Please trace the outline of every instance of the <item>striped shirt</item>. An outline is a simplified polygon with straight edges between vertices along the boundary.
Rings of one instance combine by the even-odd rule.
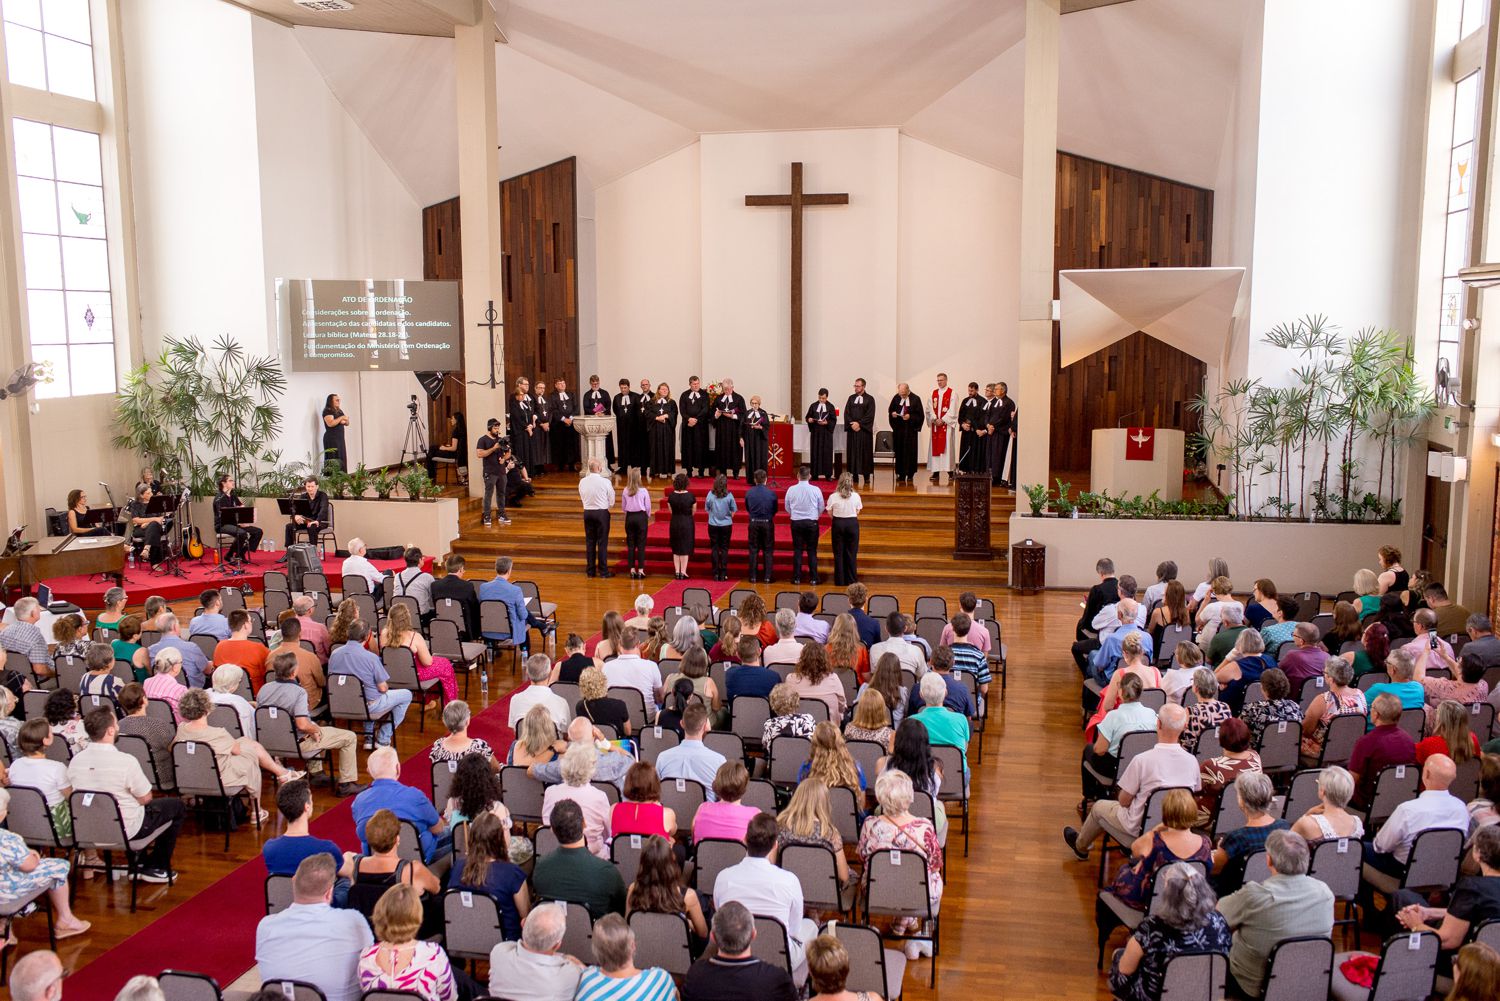
[[[991,674],[987,658],[984,652],[977,646],[965,642],[953,644],[950,648],[953,656],[953,665],[952,670],[956,673],[967,673],[975,675],[978,683],[982,685],[987,684],[991,681]]]
[[[670,975],[661,968],[648,968],[627,979],[618,979],[607,976],[599,967],[591,966],[583,972],[574,1001],[676,1001],[678,993]]]

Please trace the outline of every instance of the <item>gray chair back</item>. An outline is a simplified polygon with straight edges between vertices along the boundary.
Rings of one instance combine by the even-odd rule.
[[[1430,829],[1420,832],[1412,845],[1402,886],[1409,889],[1448,889],[1457,880],[1463,849],[1466,831],[1455,829]]]
[[[342,719],[354,721],[367,721],[372,719],[364,696],[362,684],[357,677],[344,673],[333,673],[327,676],[327,702],[330,715],[335,719]]]
[[[535,858],[542,858],[557,850],[559,843],[557,838],[550,826],[541,826],[536,831],[533,839]]]
[[[894,595],[885,594],[873,594],[868,597],[866,606],[868,615],[879,620],[884,620],[892,612],[901,610],[899,600]]]
[[[731,731],[741,737],[744,744],[752,748],[761,748],[765,722],[772,717],[768,699],[759,697],[742,695],[734,699],[731,704]]]
[[[430,769],[431,787],[431,798],[435,807],[442,812],[451,795],[451,790],[454,783],[459,762],[457,758],[444,761],[433,762]]]
[[[866,862],[865,881],[865,916],[876,915],[927,918],[933,917],[926,873],[927,861],[921,853],[908,850],[883,849],[874,853]]]
[[[73,842],[80,848],[92,848],[100,850],[122,850],[129,844],[117,800],[110,793],[75,790],[69,798],[70,810],[73,821]]]
[[[1385,943],[1367,1001],[1403,1001],[1414,998],[1426,998],[1433,992],[1439,948],[1439,939],[1435,933],[1425,931],[1420,933],[1402,934],[1391,937]]]
[[[1143,689],[1139,700],[1142,705],[1159,712],[1164,706],[1166,702],[1166,692],[1159,688]],[[964,678],[972,677],[965,673]]]
[[[917,636],[926,641],[934,652],[940,645],[940,640],[944,629],[948,624],[946,617],[922,616],[917,618],[915,631]]]
[[[1399,722],[1399,728],[1411,736],[1414,742],[1418,742],[1423,739],[1423,733],[1426,723],[1426,717],[1425,710],[1421,708],[1404,709]]]
[[[795,785],[799,780],[798,774],[801,766],[810,759],[811,742],[809,738],[787,734],[783,734],[773,740],[768,750],[770,764],[769,769],[769,776],[772,782],[778,784]]]
[[[832,850],[824,845],[800,844],[787,844],[781,848],[778,857],[778,866],[797,877],[802,888],[805,904],[816,910],[829,911],[843,911],[835,856]]]
[[[824,595],[821,602],[820,611],[824,613],[832,614],[836,616],[850,610],[850,603],[846,593],[839,592],[829,592]]]
[[[1123,737],[1120,746],[1118,774],[1122,775],[1135,756],[1154,747],[1157,741],[1157,733],[1153,730],[1130,732]]]
[[[587,908],[577,902],[564,902],[567,910],[566,925],[561,951],[580,960],[586,965],[593,964],[592,937],[593,919]]]
[[[266,620],[273,623],[277,622],[282,614],[291,609],[290,596],[286,591],[268,589],[264,592],[263,601],[263,608]]]
[[[707,838],[698,842],[695,848],[695,866],[693,874],[694,887],[700,895],[712,898],[715,882],[720,872],[737,864],[747,856],[747,850],[743,842],[726,839]]]
[[[678,829],[683,831],[690,830],[697,811],[707,799],[707,793],[703,785],[695,780],[681,778],[664,780],[661,785],[661,802],[663,806],[672,809],[676,816]]]
[[[129,734],[120,734],[115,741],[118,750],[129,755],[137,760],[143,772],[157,791],[176,792],[175,780],[168,780],[164,773],[164,768],[169,762],[158,761],[148,742],[142,736]]]
[[[166,1001],[222,1001],[222,992],[216,980],[206,975],[194,972],[167,970],[158,975],[157,982]]]
[[[1299,703],[1304,716],[1313,701],[1322,695],[1327,689],[1326,679],[1321,674],[1312,678],[1305,679],[1301,687]]]
[[[647,837],[639,834],[615,835],[610,846],[610,858],[620,872],[622,879],[627,887],[634,882],[639,869],[640,859]]]
[[[1363,846],[1359,838],[1334,838],[1315,843],[1312,847],[1309,874],[1329,887],[1337,900],[1353,901],[1360,892]]]
[[[1374,830],[1388,818],[1399,804],[1416,797],[1422,768],[1414,764],[1387,765],[1379,774],[1367,819],[1366,829]]]
[[[59,656],[54,658],[53,666],[58,682],[58,687],[76,692],[79,690],[81,681],[87,670],[85,662],[82,657],[66,656]]]
[[[531,823],[541,823],[544,789],[543,783],[527,774],[526,768],[518,766],[505,766],[500,773],[502,792],[502,801],[515,819]]]
[[[1330,938],[1317,936],[1284,939],[1273,948],[1268,961],[1263,1001],[1297,1001],[1309,997],[1323,998],[1328,996],[1334,960],[1334,945]]]
[[[210,635],[200,633],[188,637],[189,641],[194,645],[212,662],[218,639]]]
[[[857,796],[855,791],[845,786],[835,786],[828,789],[830,806],[837,828],[844,843],[851,845],[858,843],[860,830],[860,807],[864,798],[862,794]]]
[[[635,963],[641,968],[658,967],[675,977],[685,977],[692,964],[689,926],[683,915],[634,911],[628,919],[630,928],[634,931],[636,944]]]
[[[752,779],[748,785],[746,793],[741,800],[742,805],[755,807],[762,812],[775,816],[777,812],[776,797],[776,788],[768,779]]]
[[[266,915],[274,914],[284,910],[293,903],[293,877],[285,875],[269,874],[266,879],[264,886],[265,910]]]
[[[612,686],[608,690],[608,697],[618,699],[624,702],[628,711],[632,730],[638,733],[649,725],[643,693],[639,689],[627,687]]]
[[[494,899],[482,892],[459,888],[445,891],[442,898],[445,949],[450,955],[459,959],[488,959],[492,949],[504,939],[498,904]]]
[[[638,735],[639,759],[654,766],[660,753],[664,750],[677,746],[681,739],[676,731],[656,726],[643,729]]]
[[[1217,727],[1211,727],[1202,731],[1198,740],[1195,756],[1200,762],[1205,762],[1221,755],[1223,751]]]
[[[886,748],[877,742],[866,740],[849,740],[846,745],[851,756],[864,774],[868,787],[873,788],[878,763],[880,758],[886,756],[887,752]]]
[[[275,979],[262,982],[262,988],[268,987],[279,992],[288,1001],[327,1001],[326,995],[317,987],[313,984],[301,981],[282,979]]]
[[[824,934],[833,934],[844,946],[850,957],[850,972],[845,988],[851,991],[870,993],[893,1001],[901,996],[905,962],[900,952],[885,949],[881,934],[870,926],[839,921],[830,923],[823,928]],[[892,965],[900,965],[900,971],[892,970]],[[894,961],[888,963],[888,955]]]
[[[705,746],[721,755],[728,761],[742,761],[745,756],[744,741],[738,734],[728,732],[711,730],[704,735]]]
[[[172,748],[175,774],[179,791],[182,795],[208,797],[224,797],[240,791],[243,787],[226,788],[212,747],[205,743],[189,740],[175,742]]]
[[[1265,849],[1259,849],[1247,857],[1245,862],[1243,882],[1247,883],[1254,882],[1260,882],[1270,877],[1268,854]]]
[[[804,697],[799,700],[798,712],[808,714],[817,722],[830,721],[831,715],[827,702],[820,698],[808,698]]]
[[[928,617],[937,617],[945,620],[949,617],[945,598],[938,596],[923,596],[916,599],[913,614],[915,618]]]
[[[1197,1001],[1224,997],[1225,986],[1228,968],[1227,956],[1221,953],[1205,952],[1184,953],[1173,956],[1169,961],[1163,975],[1161,1001]]]
[[[6,827],[25,841],[28,846],[39,849],[66,848],[71,847],[71,838],[63,838],[57,831],[51,811],[46,802],[45,794],[40,789],[13,784],[10,788],[10,803],[6,820]]]
[[[1481,757],[1475,756],[1456,766],[1456,776],[1449,788],[1450,793],[1466,803],[1479,798],[1479,793],[1483,761]]]
[[[257,740],[274,757],[303,758],[296,732],[294,718],[288,711],[276,706],[264,705],[256,708],[255,713]]]
[[[1297,772],[1293,777],[1283,808],[1283,818],[1293,824],[1320,801],[1317,786],[1322,769],[1306,769]]]
[[[1259,749],[1263,772],[1274,773],[1294,771],[1298,767],[1300,749],[1301,727],[1295,722],[1281,720],[1266,726],[1261,735]]]
[[[763,962],[785,969],[790,975],[793,971],[788,940],[785,926],[777,918],[754,914],[755,929],[756,933],[751,948],[752,955]]]
[[[227,731],[237,739],[245,736],[239,715],[233,706],[226,705],[215,705],[208,714],[208,722],[210,726],[221,728]]]
[[[397,847],[397,854],[400,859],[416,862],[423,861],[423,853],[419,831],[413,823],[403,820],[400,824]]]
[[[1193,640],[1193,631],[1189,626],[1172,624],[1164,628],[1160,647],[1157,652],[1156,661],[1158,665],[1165,665],[1170,664],[1175,656],[1179,643]]]
[[[1325,734],[1319,761],[1321,765],[1346,765],[1352,755],[1354,745],[1366,730],[1367,718],[1361,714],[1354,713],[1337,716],[1332,719]]]
[[[1473,940],[1486,945],[1500,952],[1500,918],[1492,918],[1481,923],[1474,933]]]

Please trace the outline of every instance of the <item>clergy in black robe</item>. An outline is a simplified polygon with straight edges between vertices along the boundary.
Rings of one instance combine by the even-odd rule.
[[[611,398],[609,394],[600,388],[600,378],[596,375],[591,375],[589,379],[590,388],[583,397],[581,416],[606,416],[612,413]],[[615,435],[611,433],[606,436],[606,461],[612,468],[616,460]]]
[[[578,401],[567,389],[566,379],[558,379],[555,383],[555,390],[548,399],[552,425],[549,435],[552,451],[552,461],[562,470],[575,471],[580,460],[580,442],[578,433],[572,422],[578,414]]]
[[[973,472],[985,468],[984,442],[985,416],[985,400],[979,395],[977,382],[969,382],[968,394],[961,402],[958,409],[959,448],[958,453],[958,467],[960,471]]]
[[[838,418],[835,408],[828,401],[828,388],[819,388],[818,400],[809,407],[805,418],[809,433],[809,463],[813,480],[822,478],[833,479],[834,459],[833,437]]]
[[[844,415],[846,431],[846,455],[848,472],[857,479],[862,477],[866,486],[872,482],[874,462],[874,421],[876,410],[873,397],[866,392],[864,379],[855,379],[854,392],[847,400]]]
[[[1005,383],[1001,382],[997,384],[997,396],[995,402],[995,432],[991,442],[992,463],[991,467],[992,485],[1009,485],[1011,481],[1007,479],[1007,454],[1013,438],[1016,414],[1016,404],[1007,396],[1008,388]]]
[[[742,437],[744,448],[746,483],[753,485],[756,471],[768,471],[769,428],[771,421],[770,415],[761,407],[761,399],[757,396],[751,396],[743,424]]]
[[[640,464],[643,474],[647,473],[651,459],[650,431],[652,420],[648,410],[656,395],[648,379],[642,378],[637,396],[639,405],[637,412],[638,441],[640,450]]]
[[[647,433],[649,444],[650,475],[671,477],[675,471],[675,437],[679,414],[677,405],[671,397],[669,386],[663,382],[658,388],[656,397],[643,408],[647,418]]]
[[[998,484],[1000,476],[997,466],[998,457],[997,452],[998,442],[1001,435],[1001,425],[1004,415],[1001,401],[992,384],[987,387],[987,394],[991,396],[986,405],[986,461],[984,469],[991,474],[993,483]]]
[[[537,427],[533,443],[533,461],[531,471],[533,475],[540,475],[547,464],[553,461],[551,453],[551,413],[550,402],[545,391],[545,382],[539,376],[537,382],[533,383],[535,391],[532,396],[533,411],[536,415]]]
[[[532,463],[533,450],[536,428],[536,416],[528,390],[529,385],[525,379],[519,379],[507,407],[507,429],[512,445],[512,450],[517,462],[529,470]]]
[[[896,483],[911,483],[917,468],[918,441],[921,430],[925,423],[925,414],[922,405],[910,392],[908,383],[900,383],[888,409],[892,432]]]
[[[713,413],[716,431],[717,454],[716,459],[716,472],[736,478],[742,465],[741,442],[741,425],[747,408],[743,397],[735,392],[733,380],[725,379],[722,383],[722,392],[715,402]]]
[[[613,413],[616,421],[617,451],[619,467],[622,471],[631,467],[641,468],[644,472],[646,465],[646,443],[641,435],[640,412],[642,401],[637,394],[632,391],[628,380],[622,378],[619,383],[621,391],[613,398]]]
[[[681,395],[678,403],[681,422],[681,453],[683,468],[691,476],[705,475],[712,465],[709,449],[709,399],[707,393],[702,390],[699,377],[694,375],[690,380],[689,389]]]

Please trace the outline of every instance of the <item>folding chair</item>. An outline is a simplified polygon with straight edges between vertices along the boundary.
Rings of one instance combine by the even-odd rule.
[[[1084,767],[1088,769],[1091,777],[1106,789],[1113,789],[1119,775],[1123,775],[1126,768],[1135,756],[1154,747],[1157,741],[1156,730],[1142,730],[1125,734],[1121,741],[1118,757],[1118,769],[1114,775],[1101,773],[1086,763]]]
[[[1282,817],[1290,823],[1294,823],[1310,809],[1320,802],[1317,785],[1322,769],[1305,769],[1295,773],[1290,784],[1288,793],[1284,804]]]
[[[639,733],[652,723],[648,718],[643,693],[638,689],[626,687],[618,687],[612,686],[607,691],[608,697],[618,699],[626,704],[633,732]]]
[[[830,710],[827,702],[820,698],[804,698],[799,699],[799,712],[812,716],[815,722],[824,722],[832,720]]]
[[[1319,936],[1306,936],[1284,939],[1274,946],[1269,957],[1262,1001],[1300,1001],[1309,997],[1324,998],[1328,996],[1334,961],[1334,945],[1330,938]]]
[[[1100,843],[1100,869],[1098,878],[1100,887],[1104,887],[1112,841],[1127,850],[1141,831],[1149,831],[1161,822],[1165,796],[1175,788],[1183,788],[1193,792],[1187,787],[1167,787],[1163,786],[1153,791],[1147,799],[1140,826],[1137,831],[1131,831],[1111,820],[1101,818],[1101,827],[1105,836]]]
[[[368,580],[363,576],[346,574],[341,577],[341,600],[350,599],[357,595],[372,595],[372,591]]]
[[[1366,692],[1375,685],[1389,683],[1390,679],[1388,674],[1383,671],[1372,671],[1359,677],[1356,683],[1359,690]],[[1358,643],[1351,641],[1346,647],[1358,648]],[[1340,652],[1349,652],[1345,650]]]
[[[211,663],[213,659],[215,650],[219,640],[212,636],[200,633],[188,637],[189,641],[199,649]]]
[[[1423,738],[1423,733],[1426,723],[1426,717],[1425,710],[1421,708],[1403,709],[1399,722],[1399,728],[1410,736],[1414,742],[1420,742]]]
[[[419,733],[425,731],[426,706],[433,701],[441,702],[443,697],[440,678],[422,680],[418,677],[413,651],[407,647],[389,646],[382,650],[382,662],[390,678],[389,684],[391,688],[410,691],[413,695],[413,704],[419,719]]]
[[[1308,874],[1328,886],[1333,893],[1336,903],[1345,903],[1345,918],[1335,920],[1334,925],[1350,925],[1354,928],[1356,949],[1359,945],[1362,913],[1359,897],[1361,881],[1363,846],[1359,838],[1335,838],[1313,844]]]
[[[278,622],[282,614],[291,609],[291,601],[289,592],[267,588],[263,596],[263,611],[267,621],[274,623]]]
[[[1228,960],[1226,954],[1214,952],[1183,952],[1172,956],[1164,970],[1161,1001],[1194,1001],[1223,998],[1227,976]]]
[[[784,734],[775,738],[767,749],[769,761],[769,777],[773,784],[795,786],[799,781],[799,772],[802,765],[810,759],[811,742],[809,738],[788,734]]]
[[[867,925],[830,921],[823,927],[823,934],[833,934],[844,946],[850,957],[850,973],[845,987],[851,991],[873,993],[891,1001],[901,997],[906,961],[903,952],[885,948],[881,935],[876,929]]]
[[[224,826],[224,851],[228,853],[231,833],[235,827],[232,800],[243,799],[258,831],[261,827],[253,792],[248,786],[241,785],[226,787],[215,755],[211,746],[194,741],[187,740],[174,743],[172,750],[177,785],[180,795],[197,798],[192,808],[199,814],[222,814]]]
[[[1268,854],[1265,849],[1259,849],[1247,856],[1245,862],[1242,883],[1260,882],[1270,877]]]
[[[1297,723],[1282,720],[1266,727],[1262,732],[1258,747],[1263,771],[1269,775],[1294,773],[1299,763],[1301,728]]]
[[[539,859],[556,851],[560,845],[555,834],[549,826],[542,826],[536,830],[533,839],[535,857]]]
[[[867,740],[849,740],[846,745],[851,756],[864,774],[868,787],[873,788],[879,760],[888,753],[885,747],[879,743]]]
[[[737,864],[747,856],[747,849],[742,841],[728,839],[706,838],[697,843],[694,850],[694,869],[692,875],[692,882],[700,897],[712,898],[717,877],[720,872]]]
[[[1322,595],[1315,591],[1305,591],[1293,595],[1294,600],[1298,603],[1298,610],[1294,617],[1294,621],[1305,622],[1310,622],[1321,613]]]
[[[817,911],[835,911],[842,915],[848,913],[855,904],[854,887],[845,888],[838,877],[836,857],[833,850],[824,845],[787,844],[780,849],[778,865],[797,876],[802,888],[805,905]]]
[[[1326,680],[1321,674],[1315,677],[1304,679],[1300,689],[1299,704],[1304,718],[1313,701],[1322,695],[1326,690]]]
[[[776,793],[776,788],[768,779],[751,779],[747,787],[746,793],[741,800],[742,805],[754,807],[762,812],[775,816],[777,812]]]
[[[627,921],[635,934],[636,948],[635,961],[643,968],[658,967],[677,978],[685,977],[692,964],[690,929],[686,918],[679,914],[633,911]]]
[[[741,695],[731,701],[731,732],[739,736],[747,747],[753,749],[761,749],[764,731],[764,725],[771,717],[771,711],[768,699],[755,696]]]
[[[202,973],[173,970],[165,970],[157,976],[158,984],[166,1001],[222,1001],[222,992],[217,980]]]
[[[438,812],[443,812],[450,797],[459,761],[455,758],[443,761],[432,762],[430,769],[430,787],[431,799]]]
[[[1143,706],[1150,708],[1158,713],[1166,704],[1166,693],[1163,689],[1155,688],[1143,689],[1139,700]]]
[[[391,720],[393,712],[389,710],[378,715],[372,714],[364,696],[362,684],[356,676],[335,672],[327,677],[327,706],[330,717],[335,720],[344,720],[354,723],[371,723],[373,728],[378,730],[379,725]]]
[[[888,617],[891,612],[900,611],[899,599],[892,595],[886,594],[873,594],[868,597],[866,606],[867,612],[871,617],[882,620]]]
[[[944,629],[948,624],[946,617],[925,616],[916,619],[916,635],[927,642],[932,650],[937,650],[940,645],[940,640]]]
[[[1466,803],[1479,798],[1479,793],[1483,761],[1482,757],[1472,757],[1457,766],[1455,779],[1448,789],[1451,794]]]
[[[743,761],[746,755],[743,739],[736,733],[709,730],[704,737],[705,746],[721,755],[728,761]]]
[[[73,841],[71,836],[63,836],[57,830],[53,815],[46,802],[45,794],[39,789],[21,785],[11,785],[10,790],[11,799],[5,825],[8,829],[22,838],[28,846],[43,852],[56,851],[71,855]]]
[[[829,787],[830,808],[843,843],[850,845],[857,844],[859,839],[861,812],[860,808],[864,800],[863,793],[858,794],[851,788],[844,786]]]
[[[1483,745],[1495,736],[1496,706],[1487,701],[1470,704],[1470,727]]]
[[[22,698],[23,715],[26,720],[44,718],[46,704],[50,696],[55,689],[44,689],[37,687],[23,693]]]
[[[513,635],[508,606],[502,601],[491,599],[480,601],[480,628],[482,636],[492,659],[495,653],[509,651],[512,658],[512,672],[518,668],[520,648],[526,645],[526,638]]]
[[[388,611],[399,605],[407,608],[413,624],[419,624],[421,620],[420,606],[416,598],[410,595],[387,596],[387,605]]]
[[[1200,764],[1219,756],[1223,753],[1222,745],[1219,736],[1217,727],[1211,727],[1201,732],[1196,746],[1195,755]]]
[[[492,949],[505,939],[498,903],[485,893],[459,888],[446,890],[442,896],[444,943],[447,951],[454,959],[469,960],[488,960]]]
[[[956,802],[960,804],[964,838],[964,856],[968,856],[969,838],[969,819],[970,807],[969,792],[963,768],[963,758],[959,748],[935,743],[931,748],[933,757],[942,765],[942,777],[938,795],[940,807],[946,810],[946,803]]]
[[[645,728],[636,735],[639,749],[639,760],[654,765],[661,751],[678,746],[680,738],[676,731],[656,726]]]
[[[420,834],[415,824],[409,821],[401,820],[399,830],[397,848],[397,858],[414,862],[424,861],[424,855]]]
[[[590,785],[598,789],[605,794],[612,808],[620,802],[621,797],[619,788],[614,783],[598,779],[591,780]]]
[[[948,620],[948,612],[945,598],[938,596],[923,596],[917,598],[912,615],[918,619],[925,617],[936,617],[944,620]]]
[[[567,912],[565,930],[560,952],[581,960],[586,966],[593,962],[591,942],[592,938],[593,918],[586,907],[577,902],[559,902],[565,904]]]
[[[672,809],[676,816],[679,831],[690,831],[698,810],[707,800],[707,794],[703,784],[691,779],[678,778],[665,780],[661,784],[661,802],[663,806]]]
[[[226,730],[235,739],[246,737],[238,712],[230,705],[215,705],[210,711],[208,717],[208,725]]]
[[[753,957],[765,963],[785,969],[790,976],[793,972],[789,942],[786,928],[778,918],[757,914],[754,915],[755,935],[751,945],[751,953]]]
[[[1416,764],[1397,764],[1384,767],[1377,778],[1375,792],[1365,818],[1366,829],[1374,833],[1388,818],[1399,804],[1416,797],[1422,771]]]
[[[1413,842],[1403,873],[1400,877],[1392,876],[1367,863],[1362,866],[1361,878],[1365,884],[1389,897],[1399,889],[1427,890],[1448,889],[1457,880],[1466,831],[1440,828],[1422,831]]]
[[[936,960],[940,952],[940,917],[933,911],[927,884],[927,860],[916,851],[889,849],[876,852],[867,859],[864,875],[864,920],[867,925],[874,914],[894,918],[914,918],[931,925],[932,958],[930,987],[936,988]],[[928,938],[923,932],[899,935],[892,931],[890,938]]]
[[[647,837],[639,834],[616,835],[610,843],[610,859],[620,872],[622,879],[627,887],[633,883],[639,868],[640,857]]]
[[[296,730],[295,719],[290,713],[280,707],[267,705],[258,707],[255,712],[256,731],[257,739],[271,756],[280,759],[295,759],[305,764],[321,759],[331,782],[335,774],[333,750],[318,750],[304,752],[299,734]]]
[[[983,620],[983,624],[990,639],[990,650],[987,656],[990,662],[992,674],[998,674],[1001,682],[1001,696],[1004,701],[1007,681],[1008,665],[1007,649],[1003,640],[1002,628],[998,619],[991,617]]]
[[[1334,717],[1325,733],[1323,746],[1320,753],[1319,766],[1346,765],[1351,757],[1354,745],[1366,730],[1367,720],[1365,714],[1354,713]]]
[[[1102,971],[1108,942],[1115,929],[1122,927],[1133,933],[1149,914],[1157,913],[1161,907],[1155,891],[1157,882],[1167,867],[1163,866],[1152,875],[1145,888],[1144,907],[1140,909],[1128,905],[1111,889],[1102,889],[1098,892],[1095,904],[1095,912],[1098,948],[1097,965]],[[1183,862],[1200,870],[1207,878],[1209,865],[1205,862]]]
[[[136,912],[138,887],[140,876],[139,856],[158,838],[168,830],[170,824],[164,823],[149,831],[143,828],[134,838],[127,835],[118,802],[111,793],[75,790],[68,799],[73,822],[74,847],[79,851],[95,850],[103,855],[106,879],[112,883],[114,876],[113,855],[117,850],[125,855],[127,875],[131,885],[131,913]],[[169,870],[169,885],[175,882]]]
[[[60,688],[76,692],[80,690],[80,683],[87,670],[85,661],[81,657],[65,656],[56,656],[53,661],[53,668]]]
[[[307,982],[288,979],[274,979],[262,981],[262,988],[270,988],[279,992],[288,1001],[327,1001],[326,995],[316,986]]]
[[[837,616],[850,610],[851,606],[846,593],[840,592],[830,592],[823,595],[820,607],[821,612]]]
[[[463,674],[464,690],[463,694],[466,699],[474,665],[483,660],[487,651],[483,643],[462,640],[462,625],[440,616],[431,621],[428,628],[430,650],[433,655],[445,657],[454,665],[455,671]]]
[[[1193,641],[1193,633],[1192,628],[1186,625],[1170,624],[1164,628],[1160,646],[1157,651],[1156,662],[1158,666],[1169,665],[1174,660],[1178,645],[1183,642]]]
[[[1330,997],[1343,1001],[1356,998],[1362,1001],[1404,1001],[1416,998],[1427,998],[1432,992],[1436,976],[1436,967],[1439,951],[1439,940],[1435,933],[1425,931],[1396,935],[1385,941],[1372,985],[1368,990],[1349,981],[1339,969],[1354,953],[1340,953],[1334,957]]]
[[[176,725],[176,719],[172,704],[163,699],[149,698],[147,702],[146,711],[148,717],[160,720],[175,729]]]
[[[528,774],[524,766],[506,766],[501,769],[500,776],[503,803],[515,819],[530,823],[541,823],[543,798],[545,790],[542,783]],[[542,855],[539,848],[536,855]]]
[[[264,884],[265,913],[267,916],[280,912],[292,904],[294,896],[292,887],[293,877],[288,875],[268,874]]]
[[[175,777],[167,778],[164,774],[164,766],[167,762],[158,761],[150,746],[142,736],[128,734],[122,734],[117,737],[116,746],[118,750],[135,758],[140,765],[143,772],[151,783],[154,790],[166,793],[176,793]]]

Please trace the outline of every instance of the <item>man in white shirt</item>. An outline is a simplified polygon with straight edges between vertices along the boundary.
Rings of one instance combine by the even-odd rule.
[[[383,596],[384,575],[366,558],[367,546],[361,538],[353,538],[348,544],[349,555],[342,564],[341,573],[343,577],[362,577],[368,582],[371,594],[379,604]]]
[[[564,698],[552,691],[548,685],[552,669],[550,658],[544,652],[528,656],[523,666],[529,686],[511,696],[508,712],[508,724],[513,730],[532,707],[539,705],[545,706],[559,730],[566,728],[572,721],[572,710]]]
[[[826,644],[830,628],[828,624],[814,617],[818,607],[818,597],[815,591],[801,591],[798,606],[798,612],[794,621],[794,635],[798,637],[808,637],[820,644]]]
[[[588,473],[580,480],[578,488],[583,510],[586,545],[586,572],[589,577],[597,576],[607,578],[614,576],[608,565],[607,550],[611,512],[615,499],[614,487],[609,479],[602,475],[602,463],[598,458],[591,458],[588,463]]]
[[[795,875],[774,865],[769,858],[777,840],[777,824],[772,814],[760,813],[749,822],[745,839],[748,855],[743,861],[720,872],[714,883],[713,900],[718,908],[731,901],[739,902],[754,915],[773,918],[781,922],[786,929],[794,983],[802,983],[806,978],[805,948],[818,934],[816,924],[803,916],[804,901],[801,883]]]
[[[886,618],[886,628],[889,638],[870,647],[869,659],[872,669],[884,654],[891,653],[896,655],[902,667],[911,670],[918,680],[927,672],[927,663],[923,648],[903,637],[908,625],[907,617],[901,613],[892,611]]]
[[[75,754],[68,765],[68,784],[75,791],[108,793],[116,799],[126,834],[133,837],[166,824],[167,828],[142,855],[140,877],[144,882],[168,883],[172,854],[185,811],[182,799],[167,797],[154,800],[151,785],[137,760],[115,747],[119,730],[113,709],[101,708],[90,712],[83,718],[89,744]]]
[[[762,650],[761,660],[762,664],[785,663],[796,663],[800,657],[803,644],[794,638],[797,619],[797,614],[789,608],[781,608],[776,611],[773,622],[777,631],[778,641]]]
[[[410,596],[416,600],[420,616],[424,625],[430,621],[434,614],[434,607],[432,594],[433,576],[422,568],[423,554],[418,547],[407,547],[402,555],[406,566],[392,578],[392,596]]]
[[[584,966],[579,960],[560,952],[566,928],[566,911],[561,904],[548,902],[534,906],[523,922],[521,942],[499,942],[490,954],[489,993],[497,997],[503,996],[514,1001],[573,1001]]]
[[[1399,804],[1368,845],[1365,854],[1365,866],[1396,877],[1402,876],[1413,845],[1419,835],[1428,830],[1450,828],[1468,831],[1470,821],[1467,807],[1463,801],[1449,792],[1449,787],[1456,777],[1456,765],[1448,755],[1434,754],[1426,760],[1422,770],[1423,791],[1415,798]]]
[[[661,676],[657,663],[640,657],[640,633],[633,626],[625,626],[621,633],[621,648],[616,657],[602,665],[609,686],[635,688],[642,693],[648,719],[655,718],[661,694]]]
[[[1121,625],[1118,609],[1119,601],[1128,598],[1135,599],[1139,585],[1133,575],[1120,575],[1117,581],[1118,595],[1117,601],[1102,607],[1091,623],[1091,627],[1097,634],[1097,638],[1101,643],[1107,635]],[[1144,628],[1146,621],[1146,606],[1138,603],[1135,607],[1134,623],[1139,628]]]
[[[1159,712],[1157,724],[1157,744],[1151,749],[1135,756],[1117,781],[1118,800],[1096,800],[1080,831],[1070,826],[1064,829],[1063,836],[1069,847],[1080,860],[1087,860],[1089,847],[1103,834],[1102,822],[1106,821],[1128,833],[1139,834],[1147,804],[1153,792],[1162,788],[1185,787],[1197,792],[1202,786],[1198,760],[1180,746],[1180,739],[1187,722],[1187,710],[1180,705],[1168,704]]]
[[[299,980],[319,987],[327,1001],[355,1001],[362,996],[357,971],[360,955],[375,942],[368,923],[358,911],[331,907],[332,893],[337,871],[331,855],[319,854],[303,859],[292,879],[293,903],[279,913],[262,918],[257,927],[255,955],[261,980]]]

